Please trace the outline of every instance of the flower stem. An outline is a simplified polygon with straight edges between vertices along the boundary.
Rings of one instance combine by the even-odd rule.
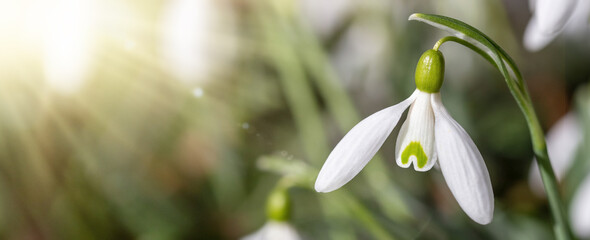
[[[506,61],[513,70],[514,75],[503,74],[509,89],[522,112],[526,120],[531,138],[533,149],[545,189],[547,194],[551,212],[555,221],[554,228],[556,238],[560,240],[574,239],[564,206],[565,206],[560,193],[557,180],[548,155],[544,134],[540,123],[534,109],[532,101],[524,83],[524,80],[515,64],[510,61]],[[506,71],[506,66],[504,66],[504,60],[502,60],[501,65],[497,64],[490,56],[480,48],[469,42],[460,38],[453,36],[448,36],[442,38],[435,43],[433,49],[436,50],[444,43],[450,41],[458,43],[465,46],[478,53],[499,70]]]
[[[557,239],[574,239],[565,210],[563,201],[559,189],[558,183],[548,155],[545,139],[542,129],[531,102],[528,92],[524,97],[525,97],[524,105],[520,106],[529,126],[529,129],[533,145],[533,148],[543,183],[546,191],[551,212],[554,218],[554,230]]]

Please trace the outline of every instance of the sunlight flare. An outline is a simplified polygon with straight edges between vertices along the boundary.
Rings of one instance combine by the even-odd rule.
[[[80,88],[87,76],[93,55],[94,41],[94,37],[96,25],[96,8],[94,0],[60,0],[50,7],[47,13],[44,23],[45,25],[43,35],[43,55],[46,80],[50,87],[60,92],[67,93],[73,92]]]

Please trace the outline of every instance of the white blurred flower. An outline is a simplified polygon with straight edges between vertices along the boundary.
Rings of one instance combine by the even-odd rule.
[[[566,28],[568,33],[575,35],[588,30],[588,18],[590,14],[590,1],[584,0],[529,0],[530,7],[533,12],[533,15],[526,28],[523,40],[525,48],[530,51],[537,51],[542,49]]]
[[[580,123],[578,122],[576,114],[570,112],[563,117],[557,122],[553,126],[548,132],[546,138],[548,154],[557,179],[561,180],[572,164],[576,151],[583,138]],[[539,196],[544,196],[545,192],[536,160],[535,159],[532,163],[529,174],[529,184],[533,192]]]
[[[572,225],[573,231],[580,237],[586,238],[590,237],[590,179],[590,175],[588,175],[579,187],[575,194],[570,206],[570,221]]]
[[[213,20],[218,11],[215,7],[213,2],[208,0],[176,0],[170,2],[165,10],[162,24],[163,26],[163,54],[170,69],[182,81],[189,82],[197,78],[204,78],[210,69],[209,57],[207,52],[211,34],[214,28]]]
[[[215,74],[223,71],[226,63],[231,62],[236,51],[232,14],[224,8],[223,1],[207,0],[175,0],[169,2],[164,9],[161,24],[162,30],[161,49],[165,65],[176,78],[186,83],[206,81]]]
[[[348,182],[359,173],[378,151],[397,124],[405,110],[410,107],[407,117],[401,128],[396,145],[396,161],[399,166],[406,168],[413,164],[416,171],[429,171],[438,160],[442,172],[447,184],[461,207],[470,218],[481,224],[486,224],[492,221],[494,205],[493,193],[488,172],[479,150],[466,132],[449,114],[442,103],[439,91],[444,73],[444,61],[439,51],[429,50],[422,57],[417,68],[416,81],[417,89],[410,97],[398,104],[382,110],[368,117],[352,128],[336,146],[329,156],[321,170],[315,184],[316,192],[328,192],[336,190]],[[427,69],[425,74],[428,81],[420,81],[421,77],[418,73],[422,69]],[[443,72],[433,73],[438,69]],[[442,63],[436,66],[437,61]]]
[[[295,229],[287,222],[277,221],[273,221],[271,220],[265,224],[262,228],[255,232],[250,235],[244,237],[240,240],[298,240],[302,239]]]

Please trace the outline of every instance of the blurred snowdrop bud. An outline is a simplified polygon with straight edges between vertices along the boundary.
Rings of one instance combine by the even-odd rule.
[[[93,46],[93,32],[95,29],[96,8],[94,0],[59,0],[54,4],[47,7],[46,17],[41,24],[45,24],[43,35],[43,46],[45,75],[49,86],[62,93],[71,93],[77,90],[82,85],[87,74],[92,54]]]
[[[250,235],[243,237],[242,240],[300,240],[302,239],[295,229],[287,222],[271,221],[267,222],[263,227],[254,233]]]
[[[580,237],[586,238],[590,237],[590,175],[588,175],[579,187],[574,196],[571,203],[570,208],[570,219],[572,226],[574,232]]]
[[[275,221],[288,221],[290,217],[291,209],[291,202],[289,196],[288,189],[277,187],[269,196],[267,201],[266,210],[268,219]]]
[[[287,188],[277,187],[271,193],[268,198],[266,207],[268,222],[259,230],[252,234],[242,238],[242,240],[273,240],[277,239],[286,240],[298,240],[302,239],[298,233],[288,222],[290,217],[291,205],[289,194]]]
[[[569,25],[581,27],[588,24],[588,18],[589,10],[587,9],[589,6],[586,0],[531,0],[530,4],[533,14],[525,31],[523,40],[525,48],[530,51],[537,51],[542,49],[554,39],[564,28],[564,26]]]
[[[576,151],[582,140],[582,129],[579,122],[578,122],[576,114],[570,112],[560,119],[548,132],[546,138],[548,154],[555,173],[558,180],[562,179],[564,175],[570,167],[573,161]],[[544,196],[545,192],[536,160],[534,160],[529,173],[529,183],[533,192],[539,196]]]
[[[162,29],[162,44],[161,48],[164,61],[166,66],[176,78],[186,83],[192,83],[200,81],[205,81],[221,67],[224,61],[229,61],[234,49],[231,31],[232,27],[231,14],[225,10],[221,2],[213,0],[175,0],[169,2],[164,9],[161,25]]]

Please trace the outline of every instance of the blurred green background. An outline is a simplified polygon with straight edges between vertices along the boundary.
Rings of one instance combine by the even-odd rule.
[[[465,21],[489,35],[515,59],[527,82],[540,119],[547,130],[571,109],[588,107],[587,100],[576,101],[574,96],[590,78],[588,32],[572,37],[563,34],[541,52],[529,53],[522,46],[522,34],[531,15],[526,1],[410,0],[329,1],[297,0],[49,0],[0,0],[0,239],[237,239],[260,228],[266,221],[264,205],[268,195],[280,179],[292,180],[293,225],[306,239],[552,239],[551,220],[546,200],[532,193],[527,181],[533,154],[525,121],[499,74],[488,62],[462,46],[446,43],[441,49],[446,59],[446,79],[441,92],[446,107],[471,136],[486,160],[496,199],[495,221],[485,227],[472,222],[459,208],[438,170],[421,173],[397,167],[394,158],[395,138],[387,140],[378,159],[374,159],[361,174],[342,189],[329,194],[319,194],[311,189],[317,173],[334,145],[358,120],[408,97],[415,87],[413,77],[418,57],[446,33],[426,25],[406,20],[412,12],[441,14]],[[576,188],[565,188],[566,197]]]

